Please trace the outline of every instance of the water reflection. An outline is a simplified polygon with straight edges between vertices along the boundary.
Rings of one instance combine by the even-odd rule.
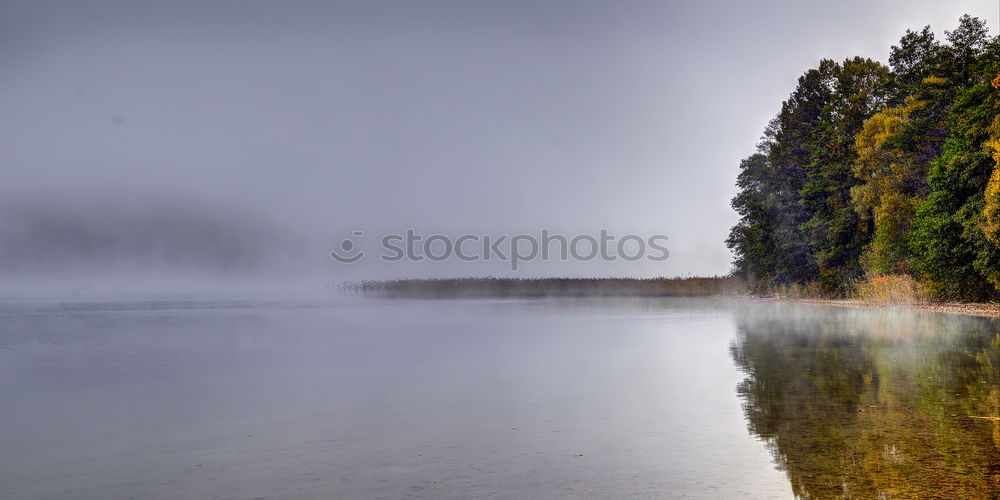
[[[997,498],[1000,494],[1000,329],[996,321],[939,314],[791,305],[746,308],[736,312],[737,336],[731,347],[732,358],[748,377],[738,386],[750,432],[766,442],[777,465],[786,472],[794,493],[802,498]]]

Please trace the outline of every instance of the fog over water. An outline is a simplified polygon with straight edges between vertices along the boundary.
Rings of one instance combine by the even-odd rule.
[[[996,480],[1000,459],[1000,338],[995,320],[909,311],[702,299],[633,299],[272,301],[11,301],[0,304],[0,450],[0,498],[225,498],[756,498],[832,498],[848,492],[860,498],[993,498],[1000,492]]]
[[[740,158],[751,152],[764,126],[803,72],[823,57],[838,59],[859,55],[881,60],[905,30],[930,24],[937,33],[953,27],[963,12],[981,16],[994,30],[1000,23],[995,1],[943,2],[840,2],[835,10],[823,2],[332,2],[190,1],[143,3],[125,1],[43,2],[14,0],[0,4],[0,144],[0,294],[39,291],[93,293],[121,290],[324,290],[327,284],[356,279],[475,275],[647,276],[727,273],[731,256],[722,242],[737,216],[728,207]],[[359,229],[358,247],[376,256],[379,236],[409,228],[425,234],[536,234],[543,228],[563,234],[667,235],[671,258],[664,262],[531,262],[515,273],[503,262],[384,263],[370,257],[356,265],[337,264],[326,254]]]

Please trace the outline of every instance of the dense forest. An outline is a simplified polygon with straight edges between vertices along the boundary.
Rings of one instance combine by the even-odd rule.
[[[741,217],[726,242],[735,255],[734,272],[748,280],[757,293],[779,292],[793,287],[819,295],[840,296],[851,294],[860,283],[887,276],[910,277],[921,294],[941,300],[994,300],[1000,297],[1000,36],[990,37],[985,21],[965,15],[954,30],[945,31],[945,40],[938,40],[929,27],[905,33],[889,52],[888,65],[859,56],[841,62],[825,59],[799,77],[797,85],[765,130],[755,153],[742,160],[733,207]]]

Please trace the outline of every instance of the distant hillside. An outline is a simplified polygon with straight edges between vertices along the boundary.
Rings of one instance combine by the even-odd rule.
[[[282,230],[231,207],[189,201],[104,199],[70,200],[59,199],[40,201],[36,200],[8,200],[0,206],[0,273],[16,273],[28,274],[39,271],[58,271],[72,269],[102,269],[124,266],[137,267],[176,268],[228,272],[255,269],[276,259],[288,249]]]

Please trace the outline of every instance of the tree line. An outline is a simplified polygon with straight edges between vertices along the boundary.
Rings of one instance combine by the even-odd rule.
[[[412,279],[354,282],[342,284],[340,290],[352,295],[391,298],[450,298],[555,297],[614,297],[637,296],[660,297],[676,296],[681,297],[745,294],[745,285],[740,278],[733,276],[714,276],[710,277],[641,278],[516,278],[482,277],[426,279]]]
[[[925,293],[942,300],[991,300],[1000,298],[1000,36],[990,37],[985,21],[965,14],[954,30],[945,31],[945,40],[938,40],[929,26],[917,31],[908,30],[890,51],[887,65],[859,56],[839,62],[826,59],[800,76],[796,87],[767,126],[755,153],[742,160],[733,207],[741,217],[725,242],[734,254],[734,273],[748,280],[755,291],[765,293],[795,285],[812,287],[817,293],[834,296],[850,294],[855,283],[874,275],[913,275]]]

